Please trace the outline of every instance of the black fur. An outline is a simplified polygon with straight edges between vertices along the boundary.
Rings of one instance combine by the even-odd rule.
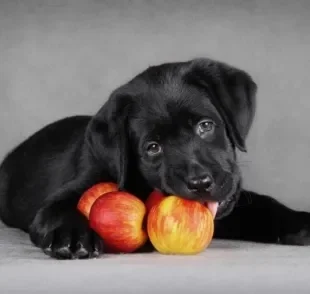
[[[65,118],[45,126],[18,146],[6,156],[0,168],[0,216],[5,224],[28,232],[33,243],[54,258],[91,258],[105,251],[101,239],[89,229],[86,219],[77,211],[76,206],[83,191],[99,181],[115,181],[121,189],[129,191],[144,200],[154,188],[169,194],[176,194],[186,198],[201,201],[219,201],[220,205],[215,224],[215,237],[287,244],[310,245],[310,214],[291,210],[270,197],[243,190],[241,175],[236,157],[236,149],[246,152],[246,139],[254,119],[256,100],[256,84],[246,72],[223,63],[207,59],[197,59],[186,62],[164,64],[149,68],[112,93],[108,100],[94,116],[77,116]]]

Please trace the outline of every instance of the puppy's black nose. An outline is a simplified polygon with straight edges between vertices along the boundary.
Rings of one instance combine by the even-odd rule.
[[[207,174],[202,174],[202,175],[191,177],[188,182],[188,186],[189,190],[196,191],[200,191],[202,192],[207,191],[207,192],[211,190],[213,186],[213,181],[212,177]]]

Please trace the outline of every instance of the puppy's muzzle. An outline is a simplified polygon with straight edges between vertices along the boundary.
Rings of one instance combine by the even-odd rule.
[[[204,173],[205,174],[199,174],[189,178],[187,182],[187,186],[190,191],[195,192],[210,192],[212,189],[214,185],[214,181],[212,177],[208,174]]]

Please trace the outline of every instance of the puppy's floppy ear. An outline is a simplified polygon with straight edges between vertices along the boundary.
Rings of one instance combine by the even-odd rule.
[[[246,152],[246,144],[245,142],[253,121],[255,115],[256,105],[256,99],[257,85],[245,71],[235,68],[224,63],[206,59],[196,59],[191,64],[188,73],[188,77],[193,83],[193,80],[205,89],[209,95],[212,102],[220,114],[227,125],[228,133],[234,145],[242,151]]]
[[[129,149],[127,125],[129,109],[131,104],[131,96],[118,89],[112,93],[108,100],[98,112],[94,115],[89,124],[86,131],[86,141],[96,159],[103,167],[107,167],[108,172],[117,182],[119,189],[123,189],[127,177],[128,157],[128,149]]]

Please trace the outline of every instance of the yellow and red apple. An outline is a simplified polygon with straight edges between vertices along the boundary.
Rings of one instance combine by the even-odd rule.
[[[147,221],[147,230],[149,238],[151,242],[157,251],[163,254],[180,254],[187,255],[200,253],[208,247],[213,237],[214,229],[213,215],[207,207],[196,201],[184,199],[174,195],[170,195],[153,205],[148,214]]]
[[[118,186],[115,183],[111,182],[101,182],[99,183],[94,185],[85,191],[82,195],[77,205],[78,210],[88,219],[89,219],[89,214],[92,206],[95,201],[101,196],[109,192],[116,191],[118,190]]]
[[[105,194],[97,199],[92,205],[89,216],[89,222],[90,226],[104,241],[108,248],[114,252],[127,253],[133,252],[145,244],[148,238],[147,232],[143,227],[143,223],[146,212],[145,204],[137,197],[129,193],[122,191],[114,191]]]

